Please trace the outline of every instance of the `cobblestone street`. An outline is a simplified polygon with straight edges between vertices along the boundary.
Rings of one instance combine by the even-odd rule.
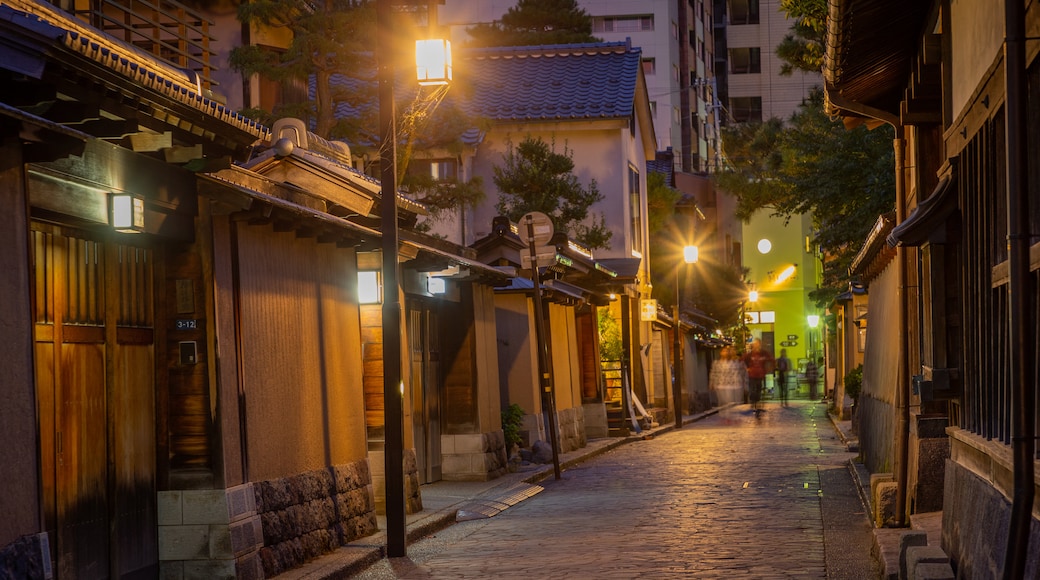
[[[490,519],[461,522],[409,547],[408,558],[383,560],[361,574],[365,578],[875,578],[870,559],[870,526],[847,466],[852,455],[841,444],[821,405],[802,401],[785,408],[771,402],[758,417],[744,404],[645,441],[626,445],[564,471],[562,479],[541,482],[546,490]]]

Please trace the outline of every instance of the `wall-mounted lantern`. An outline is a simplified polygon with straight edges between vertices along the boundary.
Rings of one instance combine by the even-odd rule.
[[[452,62],[450,41],[445,39],[416,40],[416,68],[418,84],[422,86],[447,85],[452,79]]]
[[[427,281],[427,291],[432,295],[440,295],[446,293],[446,283],[444,278],[440,277],[430,276]]]
[[[123,233],[139,233],[145,230],[144,201],[142,197],[126,193],[113,193],[110,198],[111,219],[111,225],[115,231]]]

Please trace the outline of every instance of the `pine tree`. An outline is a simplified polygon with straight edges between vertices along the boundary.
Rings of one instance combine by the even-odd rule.
[[[530,211],[539,211],[550,217],[556,230],[567,232],[570,237],[592,249],[608,248],[612,232],[606,227],[603,215],[589,215],[590,206],[604,199],[594,179],[585,188],[573,173],[574,165],[571,152],[565,147],[563,153],[557,153],[554,147],[539,138],[526,137],[516,148],[511,144],[503,156],[504,164],[493,168],[495,184],[502,194],[496,206],[497,211],[515,221]]]
[[[474,47],[548,45],[598,42],[601,40],[592,35],[591,17],[577,4],[576,0],[519,0],[516,6],[509,9],[499,22],[488,24],[478,24],[466,30],[472,39],[467,44]]]

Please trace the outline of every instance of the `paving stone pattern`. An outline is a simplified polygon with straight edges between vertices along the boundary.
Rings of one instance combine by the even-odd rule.
[[[870,538],[868,518],[854,491],[847,464],[852,455],[841,446],[821,404],[802,403],[787,407],[771,405],[757,417],[743,405],[674,431],[621,447],[564,471],[561,481],[550,478],[540,483],[546,490],[490,519],[462,522],[409,547],[408,557],[384,560],[365,571],[360,578],[765,578],[876,578],[870,564],[868,540],[849,545],[850,540]],[[846,529],[828,531],[823,509],[840,511],[859,533],[858,538],[850,538]],[[844,562],[839,573],[827,574],[831,559]],[[827,537],[839,538],[829,546]],[[833,485],[834,497],[826,496]]]

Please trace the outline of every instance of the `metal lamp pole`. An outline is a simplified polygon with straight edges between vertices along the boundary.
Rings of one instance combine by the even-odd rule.
[[[381,138],[380,157],[381,179],[382,264],[383,302],[382,306],[383,360],[385,501],[387,522],[387,557],[402,557],[406,556],[406,509],[403,467],[403,443],[404,445],[401,310],[399,291],[398,234],[396,188],[396,129],[395,125],[392,6],[391,0],[379,0],[377,4],[378,89]]]
[[[680,311],[682,292],[682,286],[680,282],[680,270],[683,264],[677,264],[675,273],[676,293],[676,303],[674,309],[675,330],[674,349],[675,377],[673,381],[673,399],[675,407],[675,427],[680,429],[683,425],[681,402],[682,387],[685,378],[684,365],[684,352],[681,331]],[[685,246],[683,250],[683,262],[688,266],[698,261],[698,246]]]

